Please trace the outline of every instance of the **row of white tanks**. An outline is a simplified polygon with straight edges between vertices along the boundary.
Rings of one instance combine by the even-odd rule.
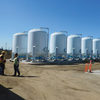
[[[29,31],[28,34],[28,35],[25,33],[17,33],[13,35],[13,39],[12,54],[12,58],[13,58],[15,53],[18,53],[20,58],[42,58],[40,57],[45,58],[48,56],[48,38],[49,34],[45,31],[43,30],[45,29],[33,29]]]
[[[50,43],[50,54],[53,54],[53,56],[66,56],[66,53],[68,57],[76,57],[81,58],[82,56],[88,58],[86,57],[91,57],[92,55],[92,39],[91,37],[87,37],[81,38],[81,35],[71,35],[67,37],[67,36],[66,34],[61,32],[59,32],[51,34]]]
[[[56,32],[52,34],[51,34],[50,38],[50,42],[49,39],[49,33],[46,31],[42,29],[33,29],[28,32],[28,35],[24,33],[18,33],[14,34],[13,39],[12,55],[15,55],[13,54],[17,53],[21,56],[24,57],[26,56],[36,58],[41,58],[43,59],[48,57],[48,53],[50,58],[51,57],[55,56],[58,57],[79,57],[79,58],[83,57],[87,58],[88,57],[92,57],[92,56],[96,57],[96,58],[100,56],[100,39],[94,39],[91,37],[83,37],[83,39],[81,35],[74,35],[66,36],[68,35],[64,32]],[[49,42],[49,46],[48,45],[48,40]]]

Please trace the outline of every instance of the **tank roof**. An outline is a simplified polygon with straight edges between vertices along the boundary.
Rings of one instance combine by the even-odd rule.
[[[50,35],[59,35],[64,34],[65,36],[65,32],[55,32]]]
[[[21,35],[26,35],[28,34],[22,33],[15,33],[14,36]]]
[[[80,37],[80,35],[73,35],[75,34],[67,36],[71,38],[72,37]]]
[[[100,41],[100,38],[96,38],[94,39],[92,40],[94,41]]]
[[[29,30],[29,32],[41,31],[45,31],[42,29],[33,29]]]
[[[82,39],[84,40],[85,39],[92,39],[92,37],[83,37]]]

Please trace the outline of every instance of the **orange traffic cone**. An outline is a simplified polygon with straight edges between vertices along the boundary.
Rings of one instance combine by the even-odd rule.
[[[89,71],[88,70],[88,64],[86,62],[85,68],[85,72]]]
[[[92,64],[92,60],[90,60],[90,64]]]
[[[92,61],[90,59],[89,70],[90,74],[92,71],[91,67],[92,69]]]

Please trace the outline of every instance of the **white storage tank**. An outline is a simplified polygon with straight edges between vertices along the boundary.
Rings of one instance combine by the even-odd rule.
[[[45,31],[42,29],[33,29],[29,31],[28,34],[28,55],[29,59],[31,57],[34,59],[45,59],[48,55],[48,38],[49,34]]]
[[[12,58],[14,58],[14,54],[17,53],[18,53],[20,58],[26,58],[27,52],[27,34],[23,33],[17,33],[13,35],[13,39],[12,52]]]
[[[93,54],[92,47],[93,47],[92,44],[93,44],[92,41],[93,40],[92,37],[83,37],[82,40],[81,51],[82,49],[82,55],[86,57],[86,58],[89,57],[87,58],[92,57],[92,52]]]
[[[100,57],[100,39],[93,39],[93,56],[97,58],[98,57]]]
[[[50,37],[49,51],[49,53],[52,58],[54,56],[59,57],[57,56],[62,57],[64,56],[65,57],[66,56],[67,42],[67,37],[65,33],[66,32],[54,32],[56,33],[52,33]]]
[[[70,35],[69,37],[68,35],[67,44],[67,52],[68,56],[76,57],[80,57],[81,53],[81,35]]]

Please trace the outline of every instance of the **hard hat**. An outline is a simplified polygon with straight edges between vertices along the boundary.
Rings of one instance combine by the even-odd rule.
[[[1,57],[3,57],[2,53],[0,56]]]
[[[2,51],[1,54],[5,54],[5,51]]]

